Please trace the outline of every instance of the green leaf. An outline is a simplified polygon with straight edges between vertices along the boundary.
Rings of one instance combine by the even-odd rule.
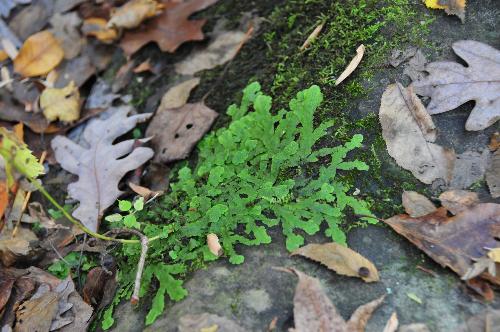
[[[113,214],[112,214],[105,217],[105,220],[109,222],[118,222],[122,220],[123,218],[124,217],[120,214],[117,213]]]
[[[120,211],[125,212],[129,211],[132,207],[132,203],[129,201],[123,200],[119,200],[119,207]]]
[[[142,211],[144,207],[144,197],[140,197],[134,202],[133,206],[136,211]]]
[[[123,221],[124,225],[129,228],[133,228],[140,229],[140,224],[138,223],[136,218],[135,215],[131,214],[124,216]]]
[[[103,330],[108,330],[112,325],[113,327],[114,321],[113,314],[114,306],[112,303],[104,312],[101,327],[102,325]]]

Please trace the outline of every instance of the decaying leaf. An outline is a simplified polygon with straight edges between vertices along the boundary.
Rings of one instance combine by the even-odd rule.
[[[442,193],[439,197],[442,206],[444,207],[454,215],[455,215],[479,203],[479,199],[477,193],[464,190],[450,190]]]
[[[454,332],[500,332],[500,310],[498,309],[488,308],[480,313],[471,317],[465,322],[461,325],[456,328]]]
[[[223,251],[222,246],[220,245],[218,236],[215,234],[211,233],[207,235],[207,245],[209,249],[210,252],[215,255],[218,256],[222,255]]]
[[[153,70],[150,60],[151,59],[147,59],[135,67],[133,70],[134,73],[140,73],[149,71],[152,72]]]
[[[397,83],[388,86],[383,94],[379,113],[379,117],[382,128],[382,134],[387,146],[387,150],[400,166],[412,172],[414,176],[422,182],[428,184],[440,178],[449,183],[451,178],[455,156],[453,152],[433,143],[436,138],[435,126],[418,97],[409,89]]]
[[[46,88],[42,93],[40,97],[40,105],[47,120],[51,122],[58,119],[63,122],[72,122],[78,120],[80,116],[80,96],[78,88],[72,80],[69,85],[61,89],[55,88]]]
[[[37,237],[30,229],[23,227],[18,227],[15,238],[12,236],[13,230],[7,229],[3,229],[0,235],[0,259],[3,265],[7,267],[11,266],[18,261],[30,261],[35,255],[34,249],[29,242],[39,241]]]
[[[490,151],[494,152],[498,149],[500,148],[500,132],[496,132],[492,135],[489,146]]]
[[[161,13],[164,6],[155,0],[131,0],[121,7],[113,11],[110,19],[107,25],[110,28],[122,28],[131,29],[137,27],[145,20],[151,17],[153,17]]]
[[[248,38],[246,33],[237,30],[235,31],[226,31],[219,33],[206,49],[200,51],[196,51],[174,66],[177,73],[185,75],[193,75],[200,71],[214,68],[229,61],[234,58],[239,51],[243,42]]]
[[[405,209],[406,213],[412,217],[420,217],[426,215],[435,211],[436,209],[435,205],[426,197],[414,191],[404,191],[402,195],[402,204]]]
[[[156,197],[163,195],[164,191],[152,191],[151,189],[129,182],[128,184],[131,189],[137,194],[144,198],[145,202]]]
[[[84,20],[82,27],[82,33],[88,36],[92,36],[96,38],[100,41],[106,43],[111,43],[117,39],[118,39],[118,32],[116,29],[107,27],[107,21],[102,18],[89,18]]]
[[[309,276],[295,269],[284,270],[291,271],[299,278],[294,297],[294,315],[295,329],[290,329],[290,331],[301,332],[321,332],[325,331],[334,332],[360,332],[364,331],[366,324],[374,311],[383,301],[385,296],[358,307],[347,323],[338,312],[333,304],[324,292],[318,279]]]
[[[473,206],[449,218],[445,207],[440,208],[433,213],[419,218],[413,218],[407,215],[396,215],[384,221],[397,232],[405,237],[442,266],[448,267],[462,277],[473,264],[473,260],[478,260],[486,254],[485,248],[495,248],[498,243],[496,239],[500,234],[500,204],[488,203],[482,203]],[[500,285],[500,280],[488,279]]]
[[[362,43],[356,50],[356,54],[349,64],[337,79],[336,78],[335,86],[337,86],[341,83],[348,77],[352,74],[357,67],[361,61],[363,57],[365,49],[365,47]]]
[[[390,317],[385,326],[383,332],[396,332],[398,328],[399,324],[399,322],[396,311],[395,313],[394,311],[393,313]]]
[[[488,168],[485,175],[489,190],[492,197],[496,198],[500,197],[500,149],[497,149],[493,154],[489,162]]]
[[[60,63],[64,56],[64,51],[57,40],[50,31],[41,31],[29,37],[25,42],[21,48],[18,55],[14,60],[14,67],[15,71],[26,77],[30,77],[42,75],[49,73],[52,70]]]
[[[179,318],[178,332],[182,332],[202,331],[207,332],[211,331],[222,332],[242,332],[246,331],[241,325],[225,317],[207,313],[203,313],[198,315],[194,315],[188,314]]]
[[[321,263],[330,269],[342,275],[362,278],[366,282],[374,282],[379,280],[379,277],[377,269],[372,262],[353,250],[336,243],[326,243],[324,244],[310,244],[293,251],[291,255],[299,255]]]
[[[461,278],[463,280],[467,280],[475,278],[482,274],[484,271],[488,271],[489,274],[495,277],[496,275],[496,265],[494,260],[489,257],[485,256],[476,261],[469,269]],[[488,254],[488,256],[491,252],[491,250]]]
[[[456,155],[456,158],[449,187],[456,189],[464,189],[483,179],[487,169],[490,158],[490,152],[485,148],[482,152],[474,151],[466,151],[460,154]]]
[[[412,86],[417,94],[430,97],[431,101],[427,108],[428,114],[437,114],[452,110],[469,101],[475,101],[475,105],[470,114],[465,126],[466,130],[473,131],[482,130],[490,126],[500,119],[500,51],[486,44],[471,40],[457,41],[452,45],[453,51],[467,63],[467,67],[455,62],[434,62],[427,65],[425,70],[430,74],[423,79],[413,82]]]
[[[146,131],[146,136],[153,136],[152,143],[156,152],[155,158],[155,162],[166,163],[186,158],[196,144],[210,128],[213,122],[219,114],[201,103],[194,104],[187,104],[180,108],[172,109],[163,109],[159,108],[150,123]]]
[[[72,12],[67,14],[56,14],[51,18],[50,22],[53,28],[50,30],[59,41],[61,46],[64,51],[64,59],[71,59],[79,55],[84,45],[85,41],[80,34],[79,29],[82,21],[76,12]]]
[[[6,180],[0,180],[0,220],[2,219],[9,202],[9,191]]]
[[[314,29],[304,42],[300,49],[302,51],[308,48],[316,39],[322,30],[324,26],[324,23],[321,23]]]
[[[195,40],[202,40],[204,36],[201,29],[206,20],[188,20],[189,16],[198,11],[205,9],[219,0],[189,0],[185,1],[163,0],[164,10],[160,15],[150,20],[147,25],[133,31],[126,31],[120,45],[127,55],[131,55],[150,42],[156,42],[162,51],[172,53],[184,42]]]
[[[182,107],[186,104],[189,98],[191,91],[200,83],[200,78],[192,78],[176,85],[171,88],[166,92],[162,98],[160,103],[159,110],[164,110]]]
[[[69,195],[80,202],[79,207],[73,212],[73,216],[79,220],[91,230],[96,231],[105,209],[112,205],[122,193],[118,188],[118,184],[122,177],[129,171],[137,168],[153,156],[153,152],[150,148],[142,147],[134,148],[135,140],[128,140],[112,145],[115,140],[135,127],[137,123],[147,120],[151,114],[143,114],[127,116],[133,109],[129,107],[123,106],[117,108],[111,117],[105,120],[95,119],[90,122],[85,129],[83,135],[88,147],[81,146],[62,136],[56,136],[51,143],[57,160],[65,170],[79,176],[78,181],[70,184],[68,188]]]
[[[49,331],[53,320],[55,318],[58,311],[59,294],[54,291],[50,291],[50,288],[47,286],[41,295],[43,284],[31,299],[21,304],[16,313],[16,332],[47,331]]]
[[[455,15],[460,18],[463,23],[465,19],[465,12],[466,0],[425,0],[426,6],[433,9],[444,9],[448,15]]]

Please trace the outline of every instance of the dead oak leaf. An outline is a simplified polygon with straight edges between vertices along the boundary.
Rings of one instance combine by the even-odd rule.
[[[64,51],[57,40],[50,31],[41,31],[29,37],[25,42],[21,48],[18,55],[14,60],[14,67],[15,71],[26,77],[32,77],[46,74],[53,70],[62,60],[64,56]]]
[[[164,109],[160,107],[150,123],[146,131],[146,136],[153,136],[152,144],[156,152],[155,158],[155,162],[162,163],[166,163],[186,158],[196,144],[210,128],[212,124],[219,114],[201,103],[186,104],[182,107],[173,109]]]
[[[128,140],[113,144],[116,139],[134,128],[138,123],[146,121],[151,114],[142,114],[126,116],[132,111],[132,107],[124,106],[115,109],[112,116],[105,120],[95,119],[86,126],[83,135],[87,147],[79,145],[64,136],[56,136],[51,143],[56,159],[65,170],[78,176],[79,180],[68,185],[68,191],[69,195],[80,202],[79,207],[73,212],[73,216],[78,219],[88,228],[96,232],[105,209],[112,205],[123,192],[118,189],[118,183],[127,172],[135,169],[150,159],[153,155],[153,150],[145,147],[135,147],[135,140]]]
[[[285,271],[292,272],[299,278],[294,297],[294,316],[295,328],[289,330],[296,332],[322,332],[326,331],[333,332],[361,332],[365,330],[366,324],[375,310],[383,301],[385,296],[358,307],[347,322],[343,318],[337,311],[334,305],[327,296],[322,288],[319,280],[295,269],[285,269]]]
[[[448,15],[455,15],[460,18],[463,23],[465,19],[465,12],[466,0],[425,0],[425,3],[428,8],[437,9],[444,9]]]
[[[417,94],[430,97],[431,101],[427,108],[428,114],[437,114],[452,110],[469,101],[475,101],[475,105],[470,114],[465,126],[466,130],[471,131],[482,130],[490,126],[500,119],[500,51],[486,44],[471,40],[464,40],[453,43],[452,47],[455,53],[467,63],[467,67],[455,62],[442,61],[428,64],[425,69],[430,74],[426,77],[416,81],[412,84]]]
[[[488,203],[480,203],[460,212],[452,217],[448,217],[445,207],[440,208],[433,213],[417,218],[413,218],[407,215],[396,215],[384,221],[397,232],[405,237],[411,242],[444,267],[448,267],[462,277],[471,267],[474,261],[479,259],[486,254],[485,248],[495,248],[498,244],[497,238],[500,234],[500,204]],[[500,285],[500,280],[487,279]]]
[[[151,17],[153,17],[161,13],[163,6],[155,0],[131,0],[122,6],[112,11],[110,20],[107,24],[107,27],[112,28],[121,28],[132,29],[137,27],[145,20]]]
[[[138,30],[126,32],[120,44],[120,46],[128,56],[136,52],[142,47],[150,42],[156,42],[162,51],[172,53],[184,42],[196,40],[202,40],[204,37],[201,27],[205,24],[205,20],[188,20],[189,16],[198,11],[205,9],[219,0],[191,0],[185,1],[163,0],[164,11]]]
[[[323,244],[310,244],[293,251],[291,255],[299,255],[321,263],[330,269],[342,275],[362,278],[366,282],[374,282],[379,280],[379,277],[377,269],[373,263],[358,253],[351,249],[336,243],[327,243]]]

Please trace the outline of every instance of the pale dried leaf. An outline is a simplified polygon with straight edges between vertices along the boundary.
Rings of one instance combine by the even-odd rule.
[[[42,109],[44,115],[49,122],[59,120],[63,122],[72,122],[78,120],[80,116],[80,96],[78,88],[72,80],[69,85],[61,89],[55,88],[46,88],[40,96],[40,106]]]
[[[440,178],[447,182],[450,182],[455,156],[453,152],[433,143],[436,137],[435,128],[430,117],[421,102],[411,90],[403,87],[398,83],[388,86],[382,97],[379,115],[380,122],[382,126],[382,134],[387,146],[387,150],[400,166],[412,172],[415,177],[424,183],[429,184]]]
[[[314,29],[304,42],[300,49],[302,51],[306,49],[310,46],[312,42],[314,42],[322,30],[324,26],[324,23],[321,23]]]
[[[159,108],[159,110],[163,110],[177,108],[184,106],[187,102],[189,98],[191,91],[200,83],[200,78],[192,78],[176,85],[171,88],[166,92],[162,98]]]
[[[406,213],[413,217],[418,217],[426,215],[435,211],[436,209],[435,205],[426,197],[414,191],[404,191],[402,195],[402,204],[405,209]]]
[[[410,324],[401,326],[398,331],[399,332],[430,332],[429,328],[424,324],[422,323],[413,323],[415,324]]]
[[[496,198],[500,197],[500,148],[493,153],[493,154],[489,162],[488,168],[486,172],[486,181],[492,197]]]
[[[490,152],[485,148],[482,153],[475,151],[466,151],[456,156],[456,160],[454,164],[452,175],[452,179],[449,187],[456,189],[464,189],[469,187],[478,181],[482,180],[486,172],[490,158]]]
[[[165,192],[161,191],[152,191],[151,189],[129,182],[128,184],[131,189],[137,194],[144,198],[145,202],[155,197],[161,196]]]
[[[241,325],[227,318],[212,314],[206,313],[195,315],[188,314],[179,318],[178,332],[207,331],[211,330],[206,330],[216,326],[215,331],[220,332],[242,332],[246,331]]]
[[[110,19],[108,23],[108,27],[132,29],[139,26],[144,20],[157,15],[161,13],[164,6],[160,4],[155,0],[130,0],[122,6],[113,11]]]
[[[116,29],[107,27],[107,21],[102,18],[89,18],[84,20],[81,30],[84,35],[88,36],[92,36],[96,38],[100,41],[104,43],[111,43],[118,39],[118,32]]]
[[[366,325],[368,321],[371,317],[374,311],[381,305],[385,298],[385,294],[377,299],[372,301],[357,308],[347,323],[346,331],[353,332],[364,332]]]
[[[218,236],[215,234],[211,233],[207,235],[207,245],[209,249],[210,252],[215,255],[218,256],[222,255],[223,251],[222,246],[220,245]]]
[[[14,230],[8,229],[3,229],[0,233],[0,259],[3,265],[7,267],[13,265],[16,261],[21,259],[25,260],[33,255],[33,249],[30,245],[30,242],[38,240],[37,236],[29,229],[21,226],[17,228],[17,232],[15,237],[12,236]]]
[[[500,263],[500,248],[494,248],[488,252],[488,257],[490,258],[497,263]]]
[[[482,130],[490,126],[500,118],[500,51],[486,44],[471,40],[462,40],[454,43],[452,47],[456,54],[469,65],[466,67],[456,62],[436,62],[428,64],[425,69],[430,75],[413,83],[416,93],[423,96],[431,97],[431,101],[427,108],[428,114],[436,114],[452,110],[469,101],[474,100],[475,105],[470,114],[465,126],[466,130],[473,131]]]
[[[335,86],[337,86],[341,83],[348,77],[352,74],[357,67],[361,61],[363,57],[365,49],[365,47],[362,43],[356,50],[356,54],[353,58],[349,64],[338,78],[336,79]]]
[[[474,192],[463,190],[450,190],[442,193],[439,197],[442,206],[444,207],[454,215],[455,215],[479,203],[478,194]]]
[[[246,40],[247,36],[243,31],[226,31],[217,35],[215,39],[210,43],[206,49],[200,51],[196,51],[177,64],[175,64],[175,71],[180,74],[187,75],[193,75],[200,71],[214,68],[229,61],[234,58],[240,49],[240,45]]]
[[[150,60],[151,59],[147,59],[134,68],[133,71],[135,73],[140,73],[148,71],[152,72],[152,66]]]
[[[182,159],[188,156],[190,152],[196,144],[210,128],[212,124],[219,114],[209,108],[202,103],[195,104],[187,104],[180,108],[174,109],[163,109],[159,108],[150,123],[146,131],[146,136],[153,136],[152,143],[156,152],[155,158],[155,162],[166,163]]]
[[[67,14],[56,14],[51,18],[50,23],[52,27],[51,31],[55,37],[55,38],[59,40],[61,46],[64,51],[64,59],[71,59],[79,55],[85,42],[80,33],[79,30],[82,21],[76,12],[72,12]]]
[[[135,140],[128,140],[112,145],[115,140],[135,127],[139,123],[148,119],[151,114],[143,114],[127,116],[133,109],[125,106],[115,108],[112,116],[106,120],[94,119],[86,127],[83,135],[88,147],[81,146],[62,136],[55,137],[52,141],[52,145],[56,159],[66,171],[80,176],[78,181],[70,184],[68,188],[69,195],[80,202],[79,207],[73,212],[73,216],[79,220],[91,230],[96,231],[105,209],[112,205],[122,193],[118,188],[118,183],[127,172],[135,169],[151,158],[154,153],[150,148],[142,147],[134,148]]]
[[[10,59],[13,60],[16,58],[19,52],[17,48],[11,40],[6,38],[2,38],[1,40],[1,44],[3,49],[7,54]]]
[[[298,255],[309,258],[322,264],[334,271],[342,275],[362,278],[366,282],[374,282],[379,280],[379,277],[377,269],[373,263],[358,253],[351,249],[336,243],[325,243],[323,244],[310,244],[293,251],[291,255]]]
[[[398,328],[399,324],[399,321],[396,312],[393,312],[386,324],[384,328],[383,332],[396,332]]]
[[[492,276],[496,276],[496,272],[495,261],[494,261],[489,257],[482,257],[476,261],[467,271],[461,278],[463,280],[467,280],[472,279],[478,276],[484,272],[484,271],[488,271]]]

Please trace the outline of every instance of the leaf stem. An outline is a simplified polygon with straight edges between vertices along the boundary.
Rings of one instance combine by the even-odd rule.
[[[102,240],[109,241],[117,242],[125,244],[140,244],[142,240],[134,239],[119,239],[107,236],[94,232],[78,221],[70,214],[47,192],[43,186],[34,179],[28,177],[29,182],[35,186],[62,214],[72,223],[89,235]],[[154,241],[160,238],[160,235],[148,238],[148,242]]]

